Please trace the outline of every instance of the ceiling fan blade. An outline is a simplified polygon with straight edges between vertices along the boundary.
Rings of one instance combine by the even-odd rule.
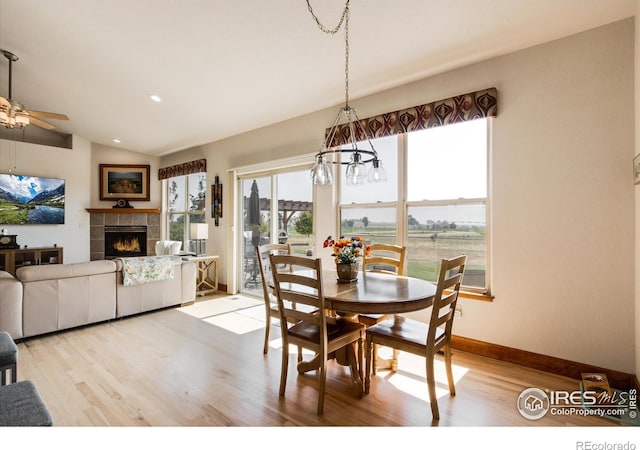
[[[29,119],[30,123],[39,127],[49,130],[51,130],[55,128],[55,126],[38,119],[34,117],[29,117]]]
[[[69,120],[68,116],[64,115],[66,114],[61,114],[48,112],[29,110],[25,111],[32,117],[39,117],[60,120]]]

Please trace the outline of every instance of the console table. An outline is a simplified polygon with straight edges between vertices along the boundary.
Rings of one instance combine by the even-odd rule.
[[[196,290],[197,295],[205,295],[211,293],[216,293],[218,289],[218,267],[219,255],[208,256],[210,255],[205,255],[203,256],[195,256],[183,257],[183,260],[196,262],[198,268]]]
[[[8,272],[15,276],[15,272],[17,268],[30,265],[59,264],[63,263],[63,251],[62,247],[57,247],[37,248],[4,249],[0,249],[0,270]]]

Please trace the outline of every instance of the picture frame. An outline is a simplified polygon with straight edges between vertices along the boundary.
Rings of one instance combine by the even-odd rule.
[[[640,184],[640,154],[639,154],[634,157],[633,162],[634,183],[635,185]]]
[[[150,165],[120,164],[99,164],[100,176],[100,200],[129,200],[150,201]]]

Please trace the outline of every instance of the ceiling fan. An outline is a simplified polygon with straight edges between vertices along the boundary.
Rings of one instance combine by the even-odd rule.
[[[63,114],[31,110],[25,109],[24,105],[12,99],[12,63],[18,60],[17,56],[11,52],[0,48],[0,52],[9,60],[8,93],[8,98],[0,97],[0,123],[7,128],[23,128],[32,124],[47,130],[51,130],[56,127],[40,119],[43,118],[61,120],[69,120],[67,116]]]

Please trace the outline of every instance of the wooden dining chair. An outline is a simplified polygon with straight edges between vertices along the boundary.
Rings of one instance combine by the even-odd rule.
[[[362,267],[362,271],[372,271],[400,275],[405,275],[405,256],[406,248],[403,246],[377,243],[368,245],[370,250],[369,255],[365,251],[363,256]],[[381,367],[390,368],[392,372],[397,371],[397,363],[398,351],[393,349],[392,358],[383,365],[383,360],[379,357],[378,352],[377,345],[374,345],[374,350],[375,363],[373,366],[374,374],[376,373],[376,369]],[[390,317],[390,315],[380,314],[361,314],[358,318],[359,322],[368,327],[372,326]]]
[[[398,275],[405,275],[404,265],[406,248],[403,246],[388,244],[369,244],[370,251],[368,256],[364,251],[362,265],[363,263],[363,270],[367,271],[386,272]]]
[[[328,316],[323,295],[321,259],[301,256],[279,255],[270,255],[271,267],[280,314],[282,341],[282,363],[279,395],[285,395],[289,358],[288,349],[290,343],[313,351],[315,355],[314,360],[318,365],[320,381],[317,414],[323,413],[328,355],[343,348],[356,344],[356,352],[346,352],[350,357],[349,365],[352,372],[352,378],[362,379],[361,369],[363,365],[363,343],[365,332],[364,326],[358,322]],[[289,305],[306,305],[311,308],[311,312],[298,308]],[[362,385],[358,394],[362,394]],[[307,269],[302,272],[297,269]],[[290,272],[289,267],[295,268]]]
[[[442,260],[438,281],[429,323],[425,324],[421,322],[400,316],[395,316],[367,329],[366,350],[367,365],[365,379],[365,393],[369,392],[371,379],[373,354],[373,345],[377,344],[391,347],[418,355],[426,357],[426,377],[433,419],[438,421],[439,415],[435,386],[434,361],[437,351],[443,351],[450,394],[455,396],[455,389],[451,364],[451,353],[450,342],[455,309],[466,262],[466,254],[454,258]]]
[[[292,255],[292,249],[291,244],[287,243],[283,244],[267,244],[255,246],[257,258],[259,263],[259,270],[262,284],[265,310],[265,317],[266,321],[263,353],[267,355],[269,347],[269,342],[271,323],[271,318],[279,319],[280,317],[276,298],[268,284],[272,277],[269,256],[271,254],[281,254]]]

